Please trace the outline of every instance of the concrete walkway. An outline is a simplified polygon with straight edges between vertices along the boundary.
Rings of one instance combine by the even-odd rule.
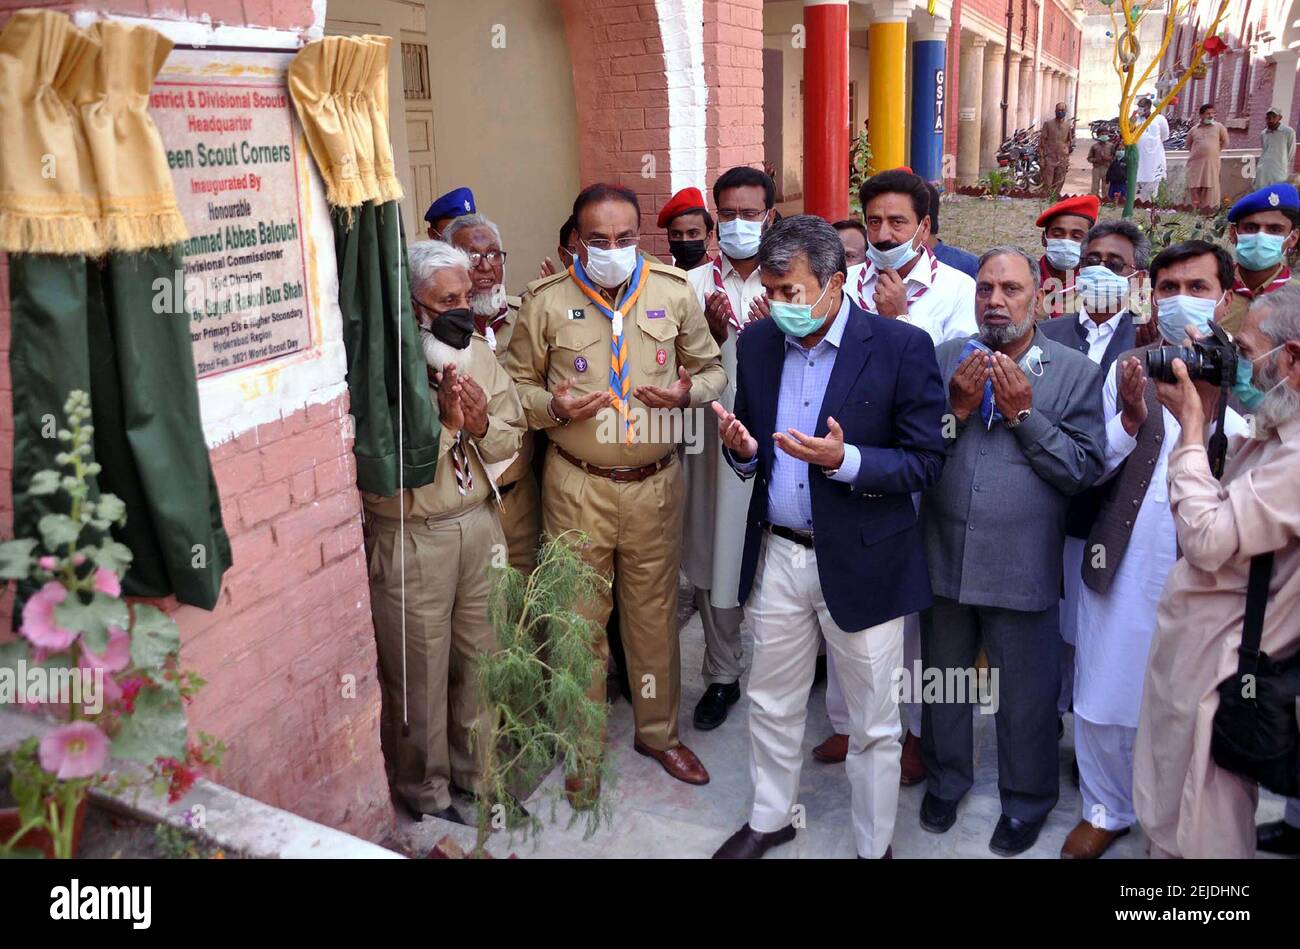
[[[712,775],[708,786],[692,787],[669,778],[656,763],[633,752],[631,708],[620,696],[611,707],[608,750],[617,783],[606,790],[613,802],[612,824],[584,840],[582,821],[566,827],[572,812],[562,798],[556,808],[556,821],[546,828],[535,845],[499,831],[487,848],[495,856],[562,858],[706,858],[747,819],[752,796],[749,772],[748,700],[743,696],[719,729],[698,733],[691,724],[691,713],[704,688],[699,673],[703,650],[702,626],[697,615],[691,615],[681,629],[682,672],[681,739],[697,753]],[[896,858],[995,858],[986,845],[999,815],[995,734],[992,716],[976,714],[976,784],[963,803],[955,827],[939,836],[922,830],[917,819],[925,784],[902,789],[893,847]],[[824,686],[815,686],[809,704],[800,799],[806,810],[807,827],[792,843],[771,851],[768,858],[853,858],[855,854],[849,811],[849,790],[843,765],[821,765],[808,752],[831,733],[824,705]],[[1024,856],[1056,859],[1063,840],[1080,817],[1080,796],[1071,778],[1072,724],[1068,716],[1060,753],[1061,797],[1035,846]],[[428,818],[418,824],[399,814],[398,837],[416,853],[425,853],[446,833],[468,850],[475,839],[473,829]],[[534,814],[547,821],[555,793],[562,788],[562,777],[557,768],[527,802]],[[1146,839],[1137,831],[1113,845],[1106,858],[1144,857]],[[1266,794],[1260,805],[1260,820],[1281,819],[1282,800]],[[461,801],[457,807],[468,815],[470,808]]]

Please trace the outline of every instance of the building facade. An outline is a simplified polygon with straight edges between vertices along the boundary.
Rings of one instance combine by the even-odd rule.
[[[1205,75],[1188,81],[1171,112],[1186,118],[1194,117],[1201,104],[1214,103],[1218,120],[1228,127],[1232,148],[1258,148],[1268,108],[1278,107],[1285,123],[1295,128],[1300,121],[1297,62],[1300,57],[1300,4],[1293,0],[1232,0],[1218,33],[1229,49],[1206,63]],[[1195,43],[1202,41],[1218,7],[1218,0],[1198,0],[1177,16],[1173,38],[1160,65],[1160,82],[1170,85],[1187,70]]]

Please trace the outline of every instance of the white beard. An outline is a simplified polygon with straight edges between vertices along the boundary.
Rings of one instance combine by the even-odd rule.
[[[1278,427],[1300,411],[1300,392],[1284,383],[1274,390],[1270,391],[1255,412],[1253,429],[1255,437],[1262,440],[1271,437]]]
[[[496,284],[491,291],[476,293],[471,295],[470,304],[471,311],[478,316],[491,318],[496,316],[506,303],[506,292],[504,284]]]
[[[421,327],[422,347],[427,364],[436,371],[441,371],[447,363],[453,364],[459,374],[468,376],[471,359],[470,345],[463,349],[457,349],[436,338],[431,331]]]

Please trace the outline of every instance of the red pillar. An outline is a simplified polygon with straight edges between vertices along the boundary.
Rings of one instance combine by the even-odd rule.
[[[849,19],[848,0],[804,0],[804,20],[806,43],[804,54],[804,211],[834,221],[847,217],[849,177]]]

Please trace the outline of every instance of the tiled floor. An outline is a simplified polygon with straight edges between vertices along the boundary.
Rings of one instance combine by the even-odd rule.
[[[582,822],[567,827],[571,811],[561,798],[555,808],[556,820],[548,825],[535,844],[498,833],[488,848],[495,856],[545,857],[706,858],[747,819],[751,800],[747,722],[748,700],[743,696],[721,728],[699,733],[691,726],[691,712],[704,687],[698,674],[704,645],[699,617],[691,615],[681,630],[682,670],[681,739],[697,753],[712,775],[708,786],[692,787],[669,778],[656,763],[633,752],[631,707],[620,698],[611,706],[609,752],[616,782],[606,789],[613,803],[612,823],[585,840]],[[937,835],[921,830],[917,817],[925,785],[902,788],[893,847],[895,858],[994,858],[987,845],[999,812],[996,752],[992,716],[976,715],[976,782],[961,807],[956,825],[947,834]],[[799,797],[806,810],[807,826],[792,843],[769,852],[769,858],[851,858],[855,856],[849,812],[849,792],[843,765],[821,765],[806,754]],[[1079,793],[1071,779],[1072,729],[1068,717],[1061,752],[1061,799],[1027,857],[1056,858],[1064,838],[1080,817]],[[447,832],[468,848],[475,838],[471,829],[428,818],[419,825],[401,816],[398,833],[414,852],[424,853]],[[810,699],[804,745],[805,753],[830,734],[822,686],[816,686]],[[530,810],[547,821],[563,779],[555,770],[529,800]],[[1143,857],[1146,843],[1138,831],[1115,843],[1106,858]],[[1260,820],[1281,818],[1282,800],[1266,793],[1259,809]]]

